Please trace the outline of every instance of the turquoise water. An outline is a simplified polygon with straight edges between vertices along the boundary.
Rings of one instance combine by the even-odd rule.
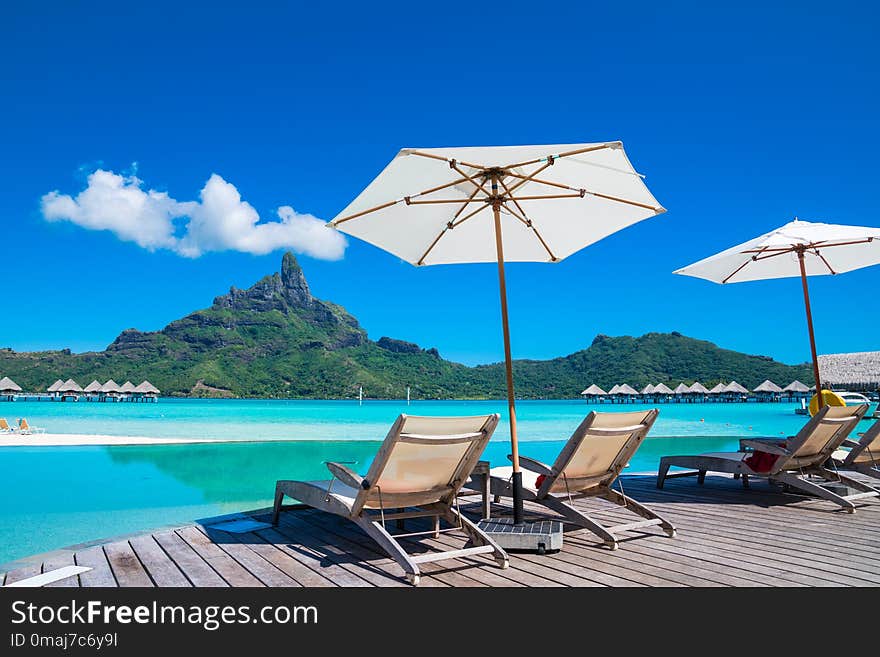
[[[163,400],[156,404],[40,403],[0,403],[0,417],[11,419],[23,416],[51,432],[176,437],[230,438],[292,438],[294,442],[100,447],[13,447],[0,449],[0,563],[81,542],[270,505],[276,479],[325,478],[327,460],[356,461],[355,469],[365,471],[393,419],[401,412],[430,415],[473,414],[504,411],[504,402],[366,402],[361,407],[355,402],[183,400]],[[792,435],[805,421],[793,413],[794,404],[663,404],[654,430],[631,463],[630,472],[655,470],[661,455],[737,449],[739,436]],[[518,415],[523,454],[550,462],[590,407],[581,401],[519,402]],[[485,455],[494,465],[507,462],[507,426],[500,426]],[[634,410],[642,407],[603,405],[600,410]]]

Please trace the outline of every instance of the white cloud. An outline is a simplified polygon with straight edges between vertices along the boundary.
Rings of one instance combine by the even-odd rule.
[[[255,208],[242,199],[236,187],[213,173],[202,190],[198,201],[177,201],[166,193],[143,189],[143,182],[135,176],[125,176],[99,169],[88,176],[87,187],[74,197],[54,191],[43,196],[41,202],[44,218],[51,221],[66,220],[91,230],[109,230],[122,240],[134,242],[140,246],[152,250],[162,248],[171,250],[187,257],[197,257],[208,251],[234,250],[255,254],[265,254],[277,249],[286,248],[320,259],[335,260],[342,258],[347,244],[342,234],[325,227],[324,222],[310,214],[299,214],[290,206],[279,207],[276,212],[278,220],[262,222]],[[181,230],[174,222],[178,219],[185,220]]]

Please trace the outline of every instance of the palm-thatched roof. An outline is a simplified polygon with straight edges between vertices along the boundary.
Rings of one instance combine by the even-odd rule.
[[[127,379],[120,388],[120,392],[126,393],[130,393],[135,391],[135,385]]]
[[[720,394],[726,392],[726,385],[722,383],[717,383],[710,391],[709,389],[709,394]]]
[[[149,381],[145,380],[135,387],[134,392],[142,394],[154,394],[158,395],[160,392],[160,390],[154,386],[153,386]]]
[[[56,390],[59,392],[83,392],[82,388],[77,382],[72,379],[68,379]]]
[[[608,394],[598,386],[595,384],[591,385],[579,394],[583,395],[590,395],[594,396],[599,395],[603,396]]]
[[[121,392],[120,387],[116,382],[111,379],[101,386],[101,392],[106,393],[117,393]]]
[[[725,387],[723,391],[728,393],[747,394],[750,392],[741,385],[735,381],[733,381]]]
[[[620,390],[620,386],[619,384],[615,384],[608,392],[609,396],[610,395],[618,394]]]
[[[8,377],[3,377],[0,381],[0,392],[20,392],[22,391],[21,387],[16,384],[13,380]]]
[[[673,394],[673,391],[669,387],[662,383],[660,383],[654,387],[654,394]]]
[[[654,394],[655,392],[655,388],[652,384],[648,384],[642,389],[641,394],[645,395]]]
[[[49,392],[57,392],[64,382],[61,379],[57,380],[51,385],[47,388],[48,393]]]
[[[632,395],[639,395],[638,391],[633,388],[627,384],[621,384],[618,389],[617,394]]]
[[[761,393],[779,393],[783,391],[781,387],[769,380],[765,380],[765,381],[755,388],[752,392]]]
[[[680,383],[673,391],[674,394],[684,394],[690,391],[688,386],[683,383]]]
[[[783,387],[783,391],[788,392],[794,392],[803,393],[810,392],[811,388],[799,381],[795,380],[784,388]]]
[[[84,392],[89,393],[101,392],[101,384],[96,380],[94,380],[84,388]]]
[[[692,393],[703,394],[707,394],[710,392],[704,385],[697,381],[689,387],[688,392]]]

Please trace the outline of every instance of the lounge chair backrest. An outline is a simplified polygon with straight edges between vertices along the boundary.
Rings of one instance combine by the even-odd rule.
[[[851,450],[843,462],[844,467],[854,463],[859,464],[880,463],[880,420],[878,420],[866,431],[859,441],[859,445]]]
[[[827,406],[823,408],[807,422],[797,435],[788,441],[788,448],[793,455],[786,459],[779,459],[774,466],[774,471],[803,468],[809,466],[822,465],[840,446],[867,411],[868,404],[856,406],[836,407]]]
[[[0,418],[0,430],[7,431],[11,430],[10,429],[10,425],[9,427],[7,420],[4,418]]]
[[[612,412],[600,413],[592,412],[582,421],[558,456],[552,467],[553,474],[545,478],[538,491],[538,498],[553,492],[573,492],[600,485],[610,485],[629,461],[653,425],[659,413],[657,409],[645,411],[616,413]]]
[[[402,415],[397,418],[371,465],[351,511],[356,514],[363,508],[384,508],[426,504],[441,501],[450,502],[466,481],[491,437],[501,417],[497,414],[463,417],[426,417]]]
[[[19,421],[19,428],[24,431],[30,430],[30,427],[28,423],[26,418],[20,418]]]

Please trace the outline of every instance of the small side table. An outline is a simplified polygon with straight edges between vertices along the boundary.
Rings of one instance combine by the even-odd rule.
[[[491,518],[491,501],[490,478],[490,463],[482,460],[477,463],[472,472],[470,478],[474,485],[469,487],[473,492],[467,494],[480,494],[482,497],[482,519],[486,520]]]

